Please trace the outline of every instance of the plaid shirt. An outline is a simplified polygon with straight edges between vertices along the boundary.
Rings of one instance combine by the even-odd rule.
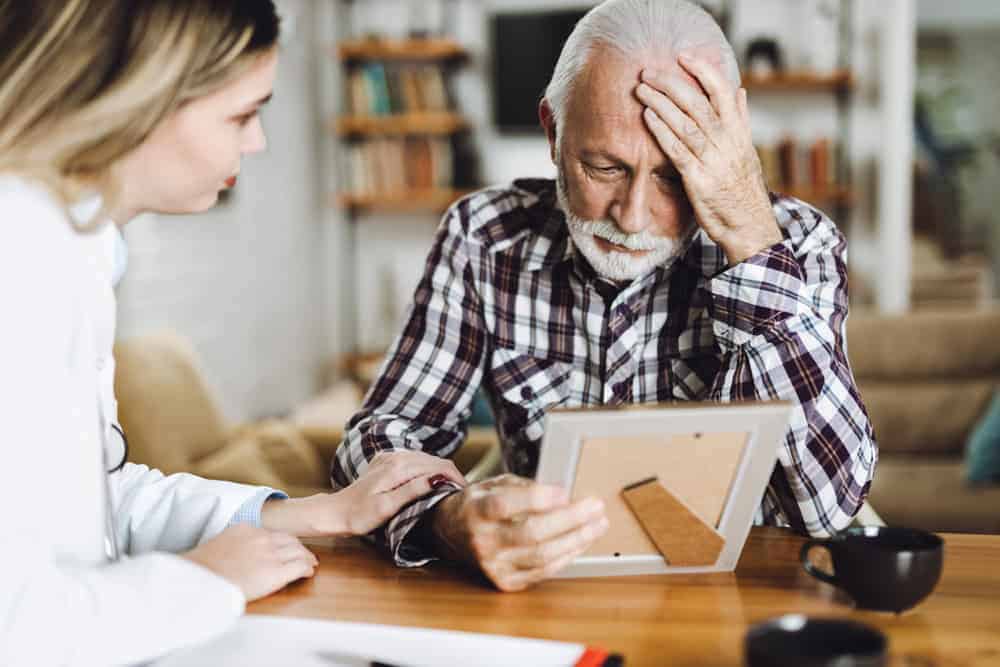
[[[846,241],[827,217],[797,200],[772,195],[773,209],[785,240],[730,268],[722,251],[699,229],[679,258],[618,289],[600,279],[573,247],[550,180],[521,180],[506,188],[485,189],[454,204],[444,217],[401,335],[394,343],[360,413],[353,417],[331,470],[335,489],[355,480],[379,451],[408,448],[448,457],[462,444],[474,394],[481,385],[493,407],[507,471],[532,478],[537,465],[545,411],[552,407],[709,400],[786,399],[796,406],[757,518],[758,523],[789,525],[804,533],[824,536],[847,526],[869,491],[877,456],[872,430],[853,379],[846,354],[845,323],[847,312]],[[456,489],[444,488],[404,508],[374,537],[390,550],[399,565],[421,565],[433,556],[408,534],[423,513]]]

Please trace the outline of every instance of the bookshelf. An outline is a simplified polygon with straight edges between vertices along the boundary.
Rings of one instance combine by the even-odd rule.
[[[398,227],[437,219],[452,203],[479,187],[479,167],[472,145],[472,125],[459,107],[453,86],[455,73],[470,61],[470,52],[454,37],[455,1],[442,0],[441,20],[424,19],[416,2],[390,16],[382,16],[376,3],[340,0],[330,5],[330,18],[334,21],[333,42],[324,47],[324,58],[330,68],[331,94],[324,122],[330,161],[336,177],[324,203],[343,223],[343,260],[337,269],[342,297],[343,353],[355,354],[371,348],[370,335],[358,326],[362,309],[358,298],[382,279],[382,258],[371,256],[364,222],[375,228],[387,223],[393,228],[372,232],[375,238],[386,233],[413,234]]]
[[[849,140],[850,136],[849,110],[856,85],[851,59],[855,38],[852,1],[839,0],[836,18],[836,55],[836,66],[822,71],[810,69],[806,63],[817,62],[815,58],[800,59],[787,69],[778,69],[768,74],[751,71],[744,72],[741,78],[752,108],[756,105],[768,114],[777,114],[780,135],[773,138],[771,143],[757,146],[763,172],[770,190],[791,196],[829,211],[838,224],[846,228],[851,213],[860,202],[851,180]],[[814,114],[815,104],[798,104],[807,97],[830,104],[835,116],[832,127],[817,136],[815,128],[797,135],[795,128],[802,128],[799,113]],[[827,64],[828,59],[820,56],[818,60]],[[787,43],[779,43],[780,48],[787,48]]]
[[[854,203],[855,195],[848,181],[849,170],[843,165],[847,154],[846,107],[854,85],[854,77],[847,68],[828,73],[801,71],[783,72],[768,76],[748,74],[741,79],[752,100],[762,95],[778,94],[787,95],[832,95],[838,111],[839,138],[835,141],[819,139],[810,146],[799,146],[794,139],[787,137],[775,146],[758,146],[762,167],[770,189],[822,207],[832,207],[840,218]]]
[[[471,128],[468,121],[456,108],[449,90],[448,78],[453,68],[467,59],[467,52],[460,44],[446,37],[397,39],[372,38],[344,40],[332,50],[344,73],[345,107],[343,113],[329,122],[330,131],[340,138],[345,159],[340,194],[330,199],[334,205],[344,207],[351,222],[373,212],[413,213],[440,212],[476,184],[468,179],[468,169],[460,163],[462,148],[461,136]]]

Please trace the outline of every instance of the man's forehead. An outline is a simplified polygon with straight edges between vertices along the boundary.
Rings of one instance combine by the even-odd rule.
[[[654,141],[642,118],[643,106],[635,94],[643,67],[655,67],[666,71],[669,63],[662,59],[654,65],[633,59],[627,59],[618,53],[605,48],[596,51],[576,81],[569,105],[564,132],[573,143],[593,151],[603,151],[624,156],[637,142]]]
[[[636,96],[635,91],[641,80],[641,74],[644,69],[654,69],[666,75],[681,75],[692,87],[700,85],[677,63],[675,54],[655,54],[628,58],[616,50],[606,47],[599,47],[593,51],[585,69],[581,72],[570,100],[565,131],[592,150],[605,148],[600,144],[611,142],[618,145],[606,147],[612,151],[628,149],[620,143],[630,144],[641,141],[655,141],[642,119],[643,106]],[[722,61],[716,52],[712,53],[696,49],[697,54],[709,60]]]
[[[679,76],[692,86],[701,87],[696,79],[677,63],[676,54],[668,53],[646,54],[628,57],[609,47],[599,46],[593,50],[587,64],[576,82],[578,91],[584,104],[595,102],[599,105],[605,101],[610,108],[606,112],[613,113],[620,108],[621,100],[630,100],[641,107],[634,94],[635,88],[640,82],[642,70],[655,70],[666,76]],[[686,51],[713,64],[722,71],[722,57],[717,49],[705,47],[694,47]],[[593,112],[602,111],[594,107]]]

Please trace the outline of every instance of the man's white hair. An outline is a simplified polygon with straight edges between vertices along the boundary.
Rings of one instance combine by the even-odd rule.
[[[561,128],[573,86],[580,73],[584,70],[595,47],[604,46],[612,48],[628,58],[637,58],[649,55],[658,56],[672,56],[686,49],[701,48],[717,51],[721,55],[723,70],[735,88],[740,84],[739,68],[733,50],[715,20],[704,10],[688,0],[607,0],[587,13],[577,24],[563,47],[544,96],[553,112],[557,129]]]

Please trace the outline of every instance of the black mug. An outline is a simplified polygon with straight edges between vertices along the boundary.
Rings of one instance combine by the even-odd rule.
[[[756,625],[748,631],[744,644],[746,663],[750,667],[884,667],[887,663],[887,652],[888,642],[884,634],[869,626],[852,621],[832,619],[814,619],[799,615],[788,615]]]
[[[800,552],[800,559],[806,571],[815,578],[840,588],[853,598],[858,608],[899,613],[915,606],[932,592],[940,578],[943,560],[943,541],[936,535],[923,531],[894,527],[859,527],[848,529],[828,539],[813,539],[806,542]],[[808,560],[809,552],[816,547],[826,548],[832,556],[833,574],[819,570]]]

